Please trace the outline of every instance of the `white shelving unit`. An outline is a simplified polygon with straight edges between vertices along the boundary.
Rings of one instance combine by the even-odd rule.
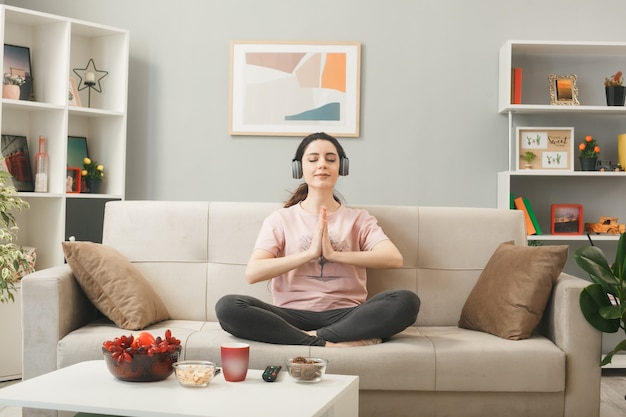
[[[58,265],[64,261],[60,242],[66,239],[66,229],[71,227],[73,219],[66,217],[68,206],[92,199],[102,201],[125,198],[126,120],[129,43],[129,31],[52,15],[3,5],[0,7],[2,26],[0,33],[3,44],[19,45],[30,48],[34,95],[34,101],[2,99],[0,106],[0,125],[2,134],[22,135],[27,137],[31,159],[36,152],[38,136],[45,136],[50,165],[48,193],[19,193],[30,204],[32,208],[20,215],[18,243],[37,247],[37,269]],[[67,136],[86,136],[90,156],[105,166],[103,194],[73,194],[64,192],[67,163]],[[107,71],[108,75],[102,79],[102,93],[91,92],[91,108],[86,108],[88,89],[80,91],[82,107],[68,106],[69,77],[74,75],[72,68],[85,68],[90,58],[94,60],[98,69]]]
[[[129,32],[125,30],[0,4],[0,37],[3,44],[29,47],[33,82],[34,101],[2,99],[0,103],[0,126],[2,134],[27,136],[32,167],[39,136],[45,136],[50,167],[47,193],[19,192],[20,197],[29,202],[31,208],[18,215],[19,232],[17,243],[26,246],[34,246],[37,250],[37,270],[63,264],[64,258],[60,243],[77,230],[76,226],[93,222],[102,225],[102,207],[107,200],[125,199],[125,175],[129,42]],[[67,172],[67,136],[87,137],[89,156],[105,166],[102,194],[73,194],[64,192]],[[98,69],[109,72],[101,81],[102,93],[92,92],[88,109],[88,89],[81,90],[80,96],[83,107],[70,106],[68,102],[69,78],[74,75],[72,68],[86,68],[89,59],[93,59]],[[6,371],[7,364],[21,363],[21,347],[16,358],[3,355],[0,359],[0,380],[15,376],[13,371]],[[7,340],[21,342],[20,329],[17,336],[5,334]],[[0,62],[4,65],[4,56],[0,53]],[[6,317],[4,310],[0,310],[0,316]]]
[[[586,235],[550,235],[550,204],[582,204],[585,222],[597,222],[600,216],[618,217],[621,222],[626,222],[626,206],[623,201],[626,194],[626,172],[592,172],[578,171],[577,145],[587,135],[591,135],[598,140],[601,149],[600,160],[617,162],[617,134],[626,133],[626,107],[606,106],[603,81],[619,70],[626,72],[626,43],[614,42],[508,41],[500,48],[499,63],[499,112],[508,116],[508,135],[509,153],[508,170],[498,173],[497,206],[506,209],[510,207],[510,194],[529,198],[544,234],[537,236],[532,236],[532,240],[587,241]],[[555,171],[515,170],[517,153],[516,127],[574,127],[574,141],[575,171]],[[548,74],[567,75],[576,74],[579,93],[580,106],[550,105]],[[511,71],[513,67],[522,67],[522,104],[511,104]],[[618,236],[602,235],[593,235],[593,241],[616,241]]]
[[[626,223],[626,172],[595,172],[579,171],[576,145],[587,135],[591,135],[599,141],[601,160],[617,162],[617,134],[626,133],[626,107],[610,107],[606,105],[603,80],[619,70],[626,72],[626,43],[614,42],[508,41],[500,48],[499,65],[499,112],[508,116],[508,136],[509,152],[508,171],[498,172],[497,207],[507,210],[510,206],[510,194],[527,197],[532,204],[543,234],[530,236],[528,240],[540,240],[547,244],[569,244],[571,257],[577,248],[589,244],[587,235],[550,235],[551,204],[583,204],[584,222],[598,222],[600,216],[618,217],[620,223]],[[517,151],[516,127],[574,127],[575,171],[553,171],[515,170]],[[580,106],[550,105],[548,74],[567,75],[576,74],[579,93]],[[511,71],[513,67],[522,67],[522,104],[511,104]],[[593,242],[604,250],[608,259],[613,259],[618,236],[604,235],[591,235]],[[617,342],[614,335],[603,334],[603,353],[609,352]],[[613,362],[612,367],[626,368],[626,355],[619,355]],[[570,260],[565,271],[582,277],[581,270]]]

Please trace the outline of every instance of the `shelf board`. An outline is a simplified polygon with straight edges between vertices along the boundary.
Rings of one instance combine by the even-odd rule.
[[[589,239],[586,234],[578,235],[559,235],[543,234],[541,235],[528,235],[526,240],[547,241],[588,241]],[[620,235],[600,234],[601,235],[591,234],[590,236],[593,241],[615,241],[619,240]]]
[[[118,116],[123,116],[125,112],[118,111],[106,110],[94,108],[80,107],[70,106],[69,111],[70,115],[74,115],[90,117],[97,117]]]
[[[501,114],[513,113],[524,114],[540,114],[563,113],[583,113],[592,114],[615,115],[622,115],[626,116],[626,106],[586,105],[573,106],[567,105],[531,104],[509,104],[500,109]]]
[[[101,194],[87,193],[50,193],[28,192],[18,192],[17,195],[22,198],[57,198],[80,199],[117,199],[122,200],[123,196],[119,194],[107,194],[99,193]]]
[[[29,111],[52,110],[64,110],[65,106],[47,103],[38,102],[34,101],[22,100],[2,99],[2,107],[6,109],[11,109],[23,111]]]
[[[65,195],[64,194],[58,193],[54,193],[46,192],[48,193],[36,192],[29,192],[19,191],[16,195],[22,198],[61,198]]]
[[[513,55],[550,56],[565,57],[570,56],[574,57],[587,56],[619,56],[626,53],[626,43],[610,41],[606,42],[602,41],[557,41],[535,40],[511,40],[504,44],[512,50]]]
[[[528,176],[544,176],[548,177],[553,176],[584,177],[626,177],[626,172],[622,171],[618,172],[610,171],[581,171],[559,170],[549,170],[529,169],[524,170],[514,171],[504,171],[500,173],[512,176],[517,176],[521,177]]]
[[[116,199],[123,200],[122,196],[118,194],[103,194],[83,193],[68,193],[65,198],[72,199]]]

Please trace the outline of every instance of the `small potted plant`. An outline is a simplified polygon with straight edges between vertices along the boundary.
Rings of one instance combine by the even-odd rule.
[[[623,76],[622,71],[619,71],[610,77],[605,78],[604,84],[607,103],[608,106],[624,106],[626,95],[626,87],[623,86]]]
[[[536,158],[536,154],[530,151],[526,151],[521,157],[526,163],[524,167],[526,168],[524,169],[531,169],[532,167],[532,161]]]
[[[579,158],[581,166],[581,171],[595,171],[597,163],[598,155],[600,151],[600,147],[598,145],[596,140],[591,136],[589,135],[585,137],[584,141],[579,144],[579,152],[580,150]]]
[[[6,98],[19,100],[21,92],[20,86],[24,84],[26,80],[22,77],[18,75],[13,75],[9,73],[4,73],[3,80],[3,88],[2,97]]]
[[[618,245],[614,264],[610,267],[602,250],[593,245],[582,247],[576,250],[574,258],[579,267],[589,274],[592,284],[584,288],[579,299],[580,308],[586,320],[596,329],[605,333],[615,333],[621,330],[626,332],[626,283],[626,234],[621,234]],[[626,351],[626,339],[618,343],[604,358],[601,362],[601,366],[611,363],[613,356],[620,351]]]
[[[15,293],[17,288],[16,285],[19,281],[21,277],[34,270],[34,252],[29,253],[21,247],[13,243],[18,228],[16,222],[15,213],[30,206],[27,202],[16,196],[16,189],[8,184],[8,181],[11,176],[7,171],[0,171],[0,242],[0,285],[0,303],[5,303],[14,300]]]
[[[99,193],[101,188],[102,181],[104,178],[104,167],[96,161],[94,161],[87,157],[83,158],[83,169],[81,173],[82,177],[86,180],[87,192],[92,193]]]

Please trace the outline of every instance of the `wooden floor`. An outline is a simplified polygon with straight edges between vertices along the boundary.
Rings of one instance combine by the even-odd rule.
[[[622,417],[626,416],[626,369],[602,369],[601,400],[600,417]],[[6,407],[0,406],[0,417],[22,417],[21,408],[17,407]],[[10,381],[8,382],[0,382],[0,388],[11,384],[20,381]]]
[[[609,369],[602,369],[601,398],[601,404],[600,417],[622,417],[626,416],[626,369]]]

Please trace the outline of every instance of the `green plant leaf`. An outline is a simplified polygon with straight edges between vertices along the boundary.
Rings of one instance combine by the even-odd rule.
[[[596,329],[606,333],[614,333],[618,331],[620,327],[620,319],[621,315],[617,318],[606,318],[601,315],[600,310],[607,307],[613,307],[603,286],[599,284],[591,284],[583,289],[580,295],[579,302],[581,310],[586,320]]]
[[[616,254],[615,261],[612,268],[614,275],[618,278],[624,280],[624,271],[626,267],[625,263],[626,261],[626,234],[622,234],[619,239]]]
[[[580,267],[591,275],[597,277],[602,281],[609,285],[619,285],[620,283],[610,267],[602,250],[595,246],[588,246],[577,249],[574,255],[574,258],[579,267]]]
[[[621,340],[623,341],[619,342],[611,352],[609,352],[601,362],[601,366],[607,365],[607,364],[611,363],[613,356],[617,353],[621,351],[626,351],[626,340]]]
[[[616,319],[621,319],[624,313],[624,307],[620,305],[612,305],[610,306],[606,306],[600,307],[598,311],[601,317],[609,320]]]

